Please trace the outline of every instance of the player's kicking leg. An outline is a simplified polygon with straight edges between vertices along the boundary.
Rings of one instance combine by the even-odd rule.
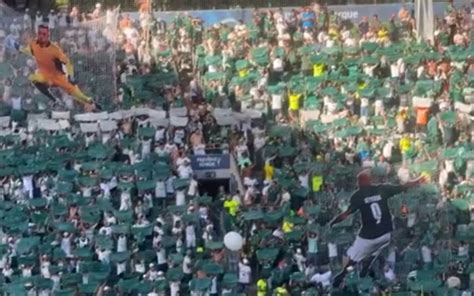
[[[373,272],[372,267],[379,257],[382,251],[389,245],[389,241],[379,246],[378,248],[371,256],[364,260],[362,267],[362,268],[359,275],[363,278],[369,275],[369,276],[373,277],[372,272]]]
[[[362,268],[359,274],[362,278],[366,277],[369,273],[370,270],[372,266],[378,257],[379,256],[371,256],[363,262]]]
[[[352,267],[352,268],[358,263],[350,259],[349,260],[343,268],[341,272],[334,277],[333,282],[333,287],[335,288],[339,288],[341,285],[350,268]]]
[[[388,246],[390,242],[391,237],[391,233],[387,233],[375,239],[365,239],[358,236],[357,237],[352,246],[348,249],[347,254],[349,258],[349,262],[345,266],[343,270],[334,278],[333,283],[333,287],[340,287],[344,278],[348,272],[348,268],[352,266],[353,267],[360,262],[364,261],[365,259],[373,257],[369,262],[363,269],[361,273],[361,278],[364,271],[365,275],[366,276],[372,264],[384,248]]]

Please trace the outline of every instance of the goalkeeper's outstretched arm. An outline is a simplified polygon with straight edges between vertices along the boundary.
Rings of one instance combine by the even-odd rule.
[[[56,53],[56,57],[64,66],[65,72],[68,77],[72,78],[74,74],[74,69],[73,65],[71,61],[66,55],[60,47],[56,45],[57,50]]]

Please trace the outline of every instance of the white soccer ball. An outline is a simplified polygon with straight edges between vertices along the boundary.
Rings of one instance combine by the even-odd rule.
[[[232,251],[238,251],[242,248],[243,244],[243,239],[241,235],[239,233],[232,231],[233,232],[228,232],[224,237],[224,244],[226,247],[227,248]]]

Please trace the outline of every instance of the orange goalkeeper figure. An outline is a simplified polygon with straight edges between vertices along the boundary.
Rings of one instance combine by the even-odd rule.
[[[75,100],[84,105],[84,109],[89,112],[99,108],[93,101],[93,100],[82,92],[77,85],[72,82],[74,72],[72,63],[59,46],[51,42],[49,38],[49,27],[41,24],[38,28],[37,39],[29,43],[27,47],[20,50],[34,57],[38,68],[36,72],[29,77],[30,81],[34,84],[36,88],[53,101],[56,101],[56,99],[49,90],[50,87],[59,87],[75,98]]]

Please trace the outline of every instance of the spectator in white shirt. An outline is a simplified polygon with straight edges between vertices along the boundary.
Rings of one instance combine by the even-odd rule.
[[[26,175],[22,177],[22,179],[23,189],[27,195],[29,199],[32,199],[33,197],[34,186],[33,183],[33,176],[31,175]]]
[[[111,252],[110,250],[104,248],[102,249],[98,249],[97,248],[96,253],[98,257],[98,260],[102,262],[104,264],[109,264],[110,260],[109,259]]]
[[[177,148],[176,144],[174,143],[172,139],[170,139],[166,145],[164,147],[165,152],[168,154],[172,154]]]
[[[283,60],[279,57],[275,57],[273,60],[272,64],[273,70],[276,74],[281,75],[283,73],[284,69],[284,65]]]
[[[389,161],[391,160],[393,148],[394,146],[393,141],[389,141],[384,145],[383,150],[383,157]]]
[[[64,232],[63,237],[61,240],[61,248],[64,252],[67,257],[69,257],[71,256],[72,248],[71,244],[72,242],[72,237],[68,232]]]
[[[424,244],[423,245],[421,249],[421,253],[423,262],[427,267],[431,266],[432,262],[432,251],[430,247],[428,245]]]
[[[188,189],[188,193],[187,193],[189,197],[194,197],[198,192],[198,188],[199,184],[194,175],[192,176],[191,176],[189,185]]]
[[[301,249],[299,248],[298,247],[296,254],[294,254],[293,258],[297,265],[300,272],[304,272],[305,270],[306,262],[306,258],[303,254]]]
[[[186,162],[190,163],[190,159],[185,155],[183,151],[180,151],[180,154],[176,160],[176,166],[178,167],[182,165]]]
[[[272,114],[275,116],[279,115],[282,109],[282,107],[283,95],[280,93],[275,93],[271,95],[272,102],[271,100]]]
[[[291,196],[287,188],[284,188],[281,196],[280,205],[282,206],[287,203],[290,202],[291,198]]]
[[[459,245],[458,246],[458,256],[461,257],[468,257],[469,255],[469,244],[467,244],[463,241],[460,241]]]
[[[117,240],[117,252],[123,252],[127,251],[127,238],[125,234],[120,234]]]
[[[301,186],[307,189],[309,189],[309,173],[307,172],[301,172],[298,176],[299,181]]]
[[[183,164],[179,166],[177,170],[180,179],[188,179],[192,176],[193,172],[193,171],[189,163],[189,160],[185,160]]]
[[[10,264],[6,264],[6,265],[3,270],[2,273],[5,278],[10,279],[14,272],[15,271],[11,268]]]
[[[33,268],[34,267],[32,267],[28,265],[20,265],[21,272],[21,276],[24,278],[30,278],[32,274],[31,272]]]
[[[177,177],[173,175],[167,179],[165,185],[167,195],[172,196],[174,196],[175,191],[174,186],[174,180],[178,178]]]
[[[182,206],[186,204],[186,194],[185,190],[176,190],[175,193],[176,206]]]
[[[192,248],[196,247],[196,239],[195,226],[191,223],[187,225],[185,231],[186,244],[187,248]]]
[[[251,268],[249,265],[248,259],[244,258],[239,264],[239,279],[240,291],[246,291],[246,289],[250,283],[251,279]]]
[[[102,5],[100,3],[96,3],[95,7],[96,8],[92,11],[93,12],[88,14],[89,18],[94,19],[96,19],[100,17],[102,13],[102,9],[101,11]]]
[[[331,266],[335,266],[338,265],[338,247],[336,243],[332,240],[327,244],[328,249],[328,253]]]

